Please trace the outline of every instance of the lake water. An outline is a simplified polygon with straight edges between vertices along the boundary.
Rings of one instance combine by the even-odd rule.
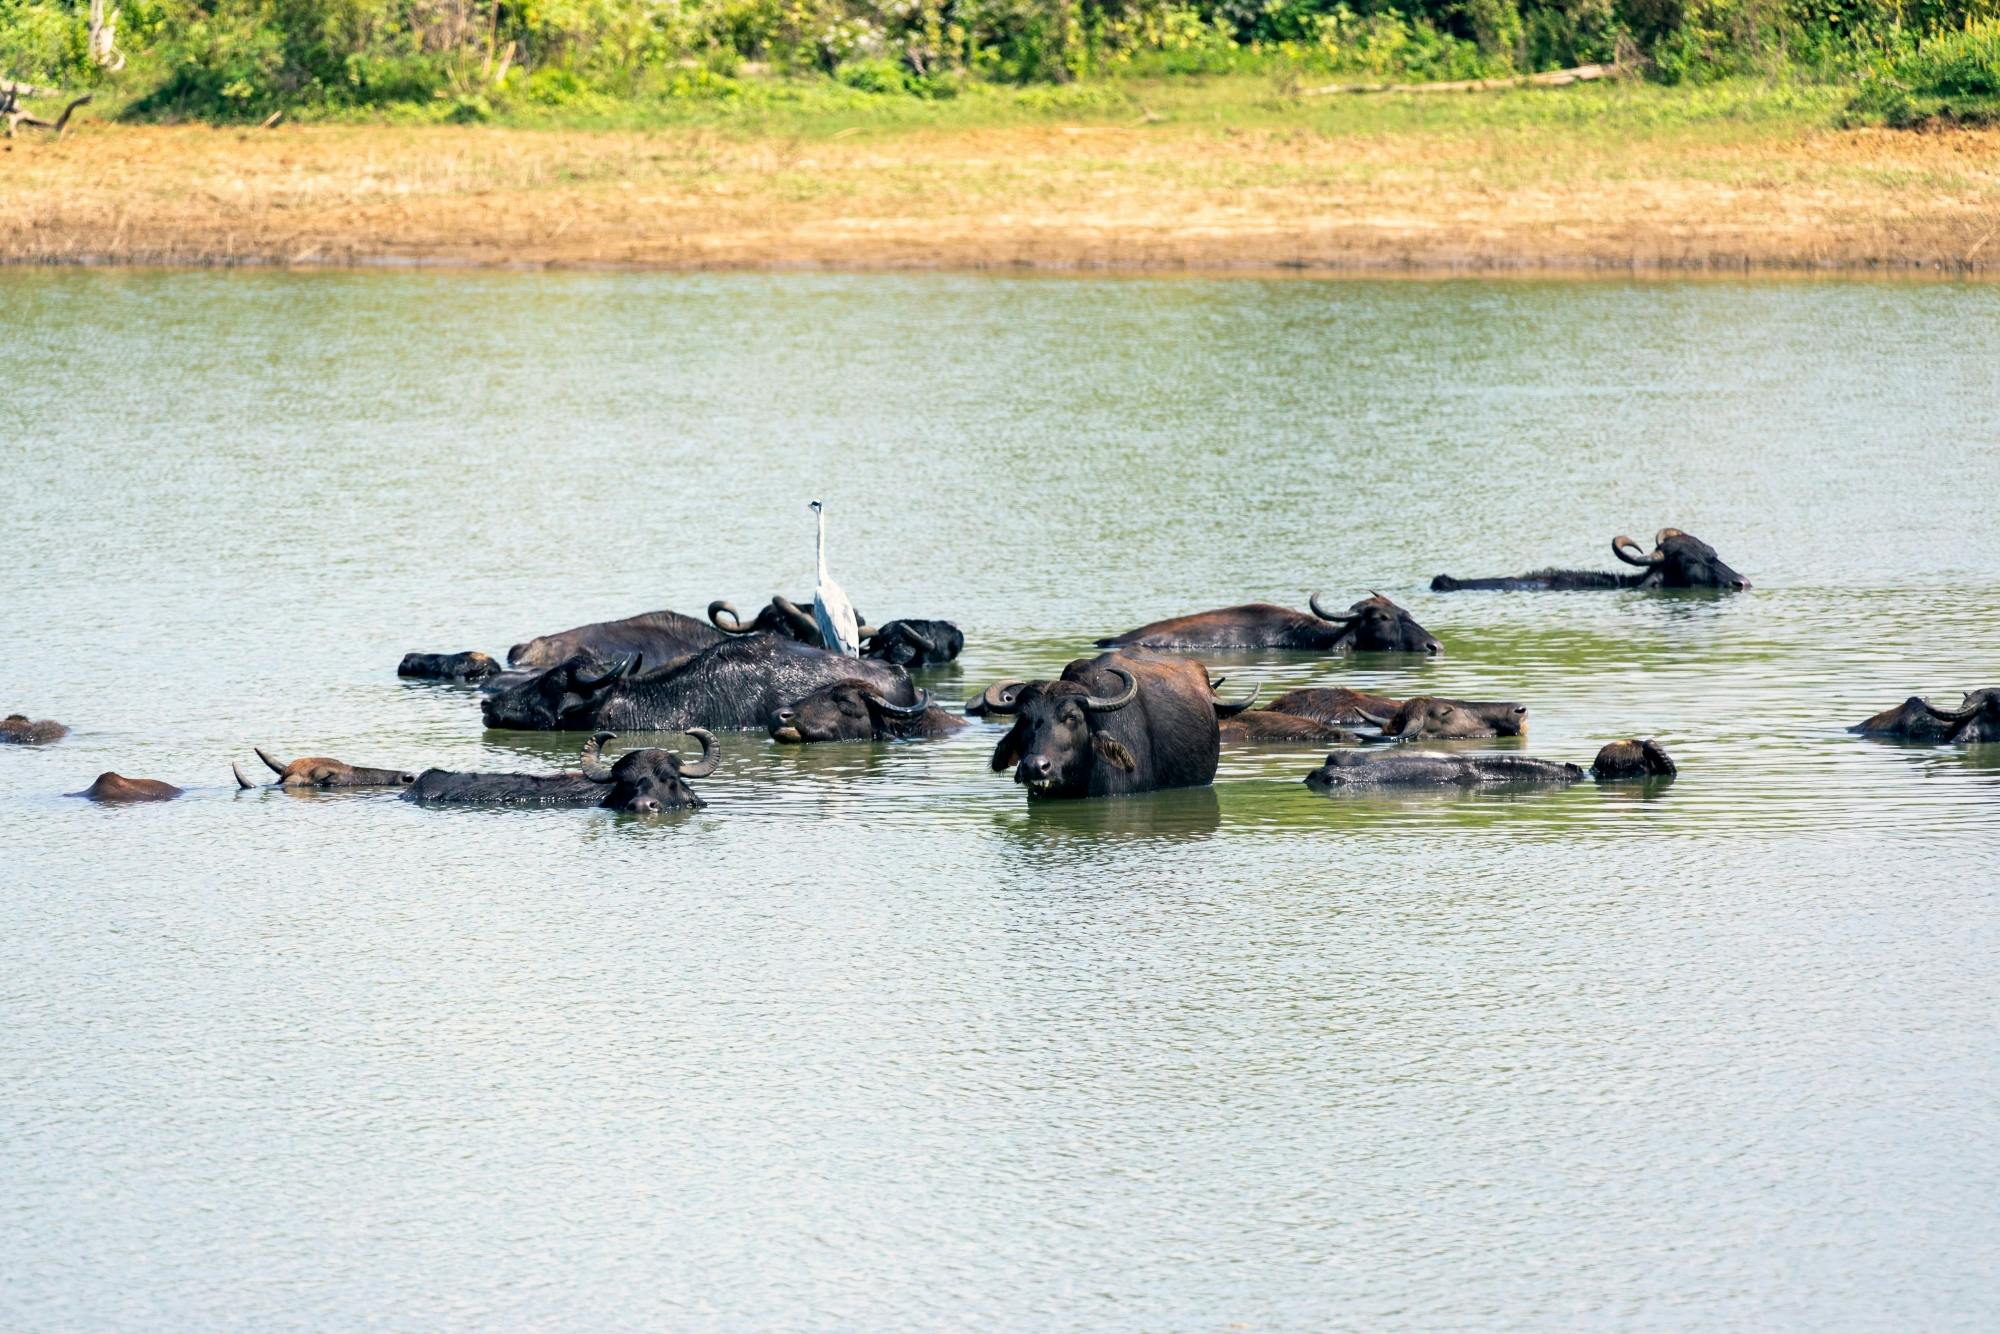
[[[0,1322],[11,1328],[1130,1328],[1540,1327],[1991,1328],[2000,1320],[2000,748],[1894,747],[1842,729],[1905,698],[2000,683],[2000,286],[1106,281],[933,277],[2,273],[0,705],[76,729],[52,748],[0,752]],[[227,767],[252,747],[405,767],[557,768],[580,738],[484,733],[470,691],[397,681],[403,651],[487,649],[592,619],[811,591],[814,496],[827,500],[832,568],[864,613],[956,619],[966,653],[927,683],[953,701],[1002,676],[1049,675],[1101,633],[1228,602],[1390,594],[1447,645],[1441,659],[1218,656],[1231,681],[1518,699],[1533,709],[1522,753],[1586,763],[1606,739],[1657,736],[1683,770],[1664,791],[1594,787],[1511,797],[1327,798],[1303,787],[1312,748],[1227,753],[1213,791],[1036,807],[987,764],[997,726],[940,743],[791,749],[732,733],[699,815],[419,810],[388,795],[237,793]],[[1747,595],[1430,594],[1429,577],[1612,566],[1609,536],[1672,525],[1704,537],[1756,584]],[[189,787],[180,802],[115,810],[65,798],[105,768]]]

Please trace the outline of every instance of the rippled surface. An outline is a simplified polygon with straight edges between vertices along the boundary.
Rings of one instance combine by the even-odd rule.
[[[0,705],[76,729],[48,750],[0,749],[0,1314],[11,1327],[285,1325],[660,1327],[1990,1326],[2000,1317],[1995,949],[2000,749],[1885,746],[1841,729],[1910,695],[2000,684],[2000,289],[1936,286],[1105,282],[924,278],[0,273],[6,476]],[[252,746],[402,766],[555,767],[579,738],[482,733],[470,692],[395,679],[404,650],[487,649],[596,618],[811,589],[811,495],[828,500],[833,569],[865,613],[955,618],[968,651],[928,683],[955,700],[1001,675],[1049,674],[1099,634],[1229,601],[1389,593],[1448,646],[1443,659],[1215,656],[1230,686],[1328,684],[1527,701],[1530,737],[1496,747],[1582,763],[1614,737],[1658,736],[1683,766],[1675,785],[1464,797],[1317,797],[1304,747],[1227,753],[1214,790],[1033,808],[986,764],[996,727],[929,744],[785,749],[732,733],[702,814],[647,820],[576,811],[428,811],[383,796],[237,794],[227,772]],[[1429,594],[1428,577],[1610,566],[1609,535],[1673,524],[1703,536],[1757,585],[1746,595]],[[61,797],[106,768],[190,787],[178,803],[110,810]]]

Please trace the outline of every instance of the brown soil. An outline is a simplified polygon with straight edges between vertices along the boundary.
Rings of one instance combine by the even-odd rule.
[[[0,158],[0,186],[11,224],[0,236],[0,263],[309,264],[408,263],[551,266],[1465,271],[1774,269],[1981,272],[2000,262],[2000,129],[1921,134],[1815,131],[1728,142],[1693,137],[1553,143],[1520,134],[1338,133],[1150,126],[1050,126],[749,137],[690,127],[647,134],[466,128],[282,127],[269,131],[87,125],[60,141],[23,135]]]

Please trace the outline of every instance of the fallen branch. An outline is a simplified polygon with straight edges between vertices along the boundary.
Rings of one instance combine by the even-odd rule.
[[[57,95],[53,89],[34,89],[27,85],[9,82],[0,85],[0,118],[6,121],[5,137],[12,140],[18,127],[23,125],[52,130],[56,138],[60,139],[72,114],[79,107],[92,101],[92,95],[86,94],[72,99],[54,122],[31,114],[19,105],[21,96],[44,96]]]
[[[1620,77],[1632,71],[1632,66],[1621,64],[1592,64],[1516,77],[1425,83],[1337,84],[1302,90],[1296,95],[1303,97],[1343,94],[1388,93],[1435,93],[1493,91],[1524,87],[1554,87]]]

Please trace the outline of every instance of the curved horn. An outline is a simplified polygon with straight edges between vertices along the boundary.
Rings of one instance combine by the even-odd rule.
[[[1135,698],[1138,692],[1138,684],[1135,676],[1123,668],[1115,666],[1107,666],[1105,670],[1122,678],[1126,683],[1122,693],[1114,697],[1104,697],[1086,694],[1082,702],[1084,709],[1094,712],[1108,712],[1123,708]]]
[[[743,624],[736,608],[727,600],[715,600],[708,605],[707,613],[710,622],[726,634],[733,635],[747,634],[753,632],[754,626]],[[722,619],[725,614],[728,618],[727,623]]]
[[[774,595],[771,604],[792,624],[796,632],[810,637],[808,642],[819,642],[821,638],[817,623],[812,614],[782,595]]]
[[[927,690],[919,689],[916,693],[916,702],[912,705],[901,705],[890,702],[881,692],[879,688],[871,684],[865,692],[882,712],[891,716],[902,718],[913,718],[921,716],[929,706],[930,697]]]
[[[602,759],[602,747],[616,735],[609,731],[601,731],[592,735],[581,748],[580,767],[584,777],[594,782],[607,782],[611,780],[612,766]]]
[[[902,625],[902,633],[916,644],[926,656],[936,653],[935,645],[930,637],[916,630],[910,622],[904,621]]]
[[[1642,570],[1648,570],[1660,562],[1660,552],[1656,551],[1652,556],[1646,556],[1646,548],[1622,533],[1612,539],[1612,555],[1630,566],[1637,566]],[[1638,552],[1638,557],[1631,553]]]
[[[595,674],[579,671],[573,678],[573,683],[578,690],[591,691],[618,678],[636,674],[643,661],[643,654],[631,654],[619,658],[603,671]]]
[[[865,641],[871,639],[880,633],[880,628],[863,624],[857,624],[857,641]]]
[[[1323,607],[1320,602],[1320,591],[1314,591],[1309,596],[1308,602],[1310,608],[1315,615],[1321,619],[1338,624],[1346,624],[1355,618],[1351,615],[1343,613],[1338,614],[1330,611]]]
[[[247,779],[238,765],[232,762],[231,770],[240,789],[251,789],[256,786]]]
[[[692,765],[682,763],[678,765],[678,771],[683,778],[700,778],[709,776],[716,772],[720,761],[720,750],[713,735],[704,728],[689,728],[685,734],[697,740],[702,746],[702,757]]]
[[[1261,692],[1261,685],[1255,685],[1248,696],[1239,701],[1232,702],[1214,701],[1214,707],[1217,718],[1221,719],[1233,717],[1250,708]]]
[[[978,700],[988,714],[1011,714],[1016,712],[1018,696],[1028,683],[1021,680],[1006,680],[989,685]]]
[[[260,748],[253,747],[253,751],[263,763],[275,773],[282,776],[287,772],[287,766],[276,760]]]

